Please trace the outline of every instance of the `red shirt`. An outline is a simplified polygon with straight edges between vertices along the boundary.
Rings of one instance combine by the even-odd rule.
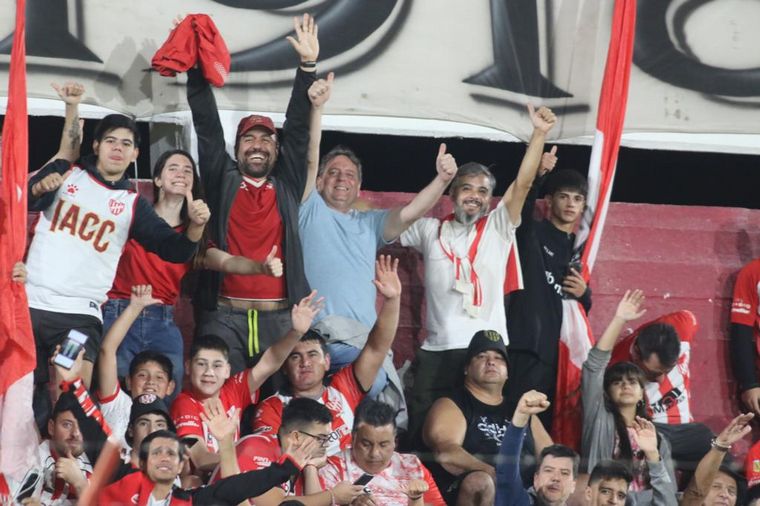
[[[731,323],[734,323],[752,327],[754,331],[756,344],[759,354],[760,352],[760,319],[759,297],[760,291],[760,259],[756,259],[751,262],[742,268],[737,277],[734,288],[733,300],[731,310]]]
[[[160,299],[164,305],[174,305],[178,298],[180,290],[180,281],[192,267],[192,261],[179,264],[165,261],[155,254],[147,251],[133,239],[129,239],[124,249],[118,265],[113,285],[107,296],[110,299],[130,299],[132,285],[151,284],[153,297]],[[184,232],[184,227],[180,226],[174,229],[179,233]]]
[[[254,180],[244,178],[237,192],[232,205],[228,222],[227,243],[227,251],[232,255],[241,256],[260,261],[265,259],[274,245],[278,246],[277,257],[282,258],[282,250],[284,228],[276,200],[276,192],[271,182],[264,179],[258,187]],[[223,278],[221,292],[222,297],[259,300],[278,300],[286,298],[287,290],[284,275],[278,278],[264,275],[242,275],[226,274]]]
[[[202,401],[196,398],[192,392],[181,392],[174,401],[171,408],[171,415],[179,437],[196,436],[206,442],[209,451],[218,452],[218,442],[210,433],[207,426],[202,420],[200,415],[203,411]],[[226,413],[230,414],[232,408],[237,408],[237,413],[240,418],[243,409],[258,401],[258,390],[254,392],[250,391],[248,380],[250,368],[231,377],[225,382],[220,391],[219,396]],[[235,436],[236,441],[239,437],[239,429]]]
[[[330,385],[326,387],[318,401],[325,405],[330,411],[333,417],[331,439],[330,446],[327,451],[328,455],[335,455],[341,450],[350,446],[354,417],[354,411],[365,395],[355,376],[353,366],[349,365],[337,372],[331,379]],[[264,400],[258,407],[253,424],[253,429],[259,433],[276,434],[280,428],[283,409],[293,397],[278,393]]]
[[[690,380],[689,365],[691,344],[698,328],[697,320],[693,313],[687,310],[683,310],[664,315],[653,321],[638,327],[633,333],[617,343],[613,351],[610,364],[626,361],[632,361],[632,348],[642,328],[653,323],[662,323],[672,325],[675,329],[681,342],[680,353],[674,368],[658,382],[648,382],[645,389],[649,404],[649,409],[653,421],[662,423],[675,424],[688,423],[693,421],[689,403],[690,395]]]

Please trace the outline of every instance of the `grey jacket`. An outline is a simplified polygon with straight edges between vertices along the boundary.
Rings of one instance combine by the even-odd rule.
[[[611,351],[601,351],[594,346],[583,365],[581,390],[583,406],[582,459],[585,464],[585,469],[588,473],[602,460],[612,458],[615,446],[615,428],[614,415],[606,409],[604,401],[603,382],[604,373],[611,357]],[[671,460],[671,449],[666,437],[660,437],[659,451],[661,460],[657,463],[648,463],[652,489],[630,494],[627,504],[640,505],[677,506],[675,476]]]

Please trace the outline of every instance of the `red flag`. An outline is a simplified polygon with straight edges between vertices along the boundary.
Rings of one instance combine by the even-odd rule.
[[[608,208],[616,167],[626,108],[635,32],[636,0],[616,0],[614,9],[611,34],[597,115],[597,128],[592,150],[588,176],[589,190],[587,205],[576,240],[576,248],[582,247],[583,276],[588,281],[596,259]],[[563,305],[563,319],[560,340],[557,392],[554,408],[554,440],[579,449],[581,430],[580,392],[581,368],[593,343],[591,329],[582,306],[576,300],[564,300]]]
[[[9,71],[8,103],[2,135],[2,156],[0,168],[0,363],[4,364],[0,372],[0,439],[2,471],[12,476],[24,471],[31,458],[30,451],[36,454],[36,445],[31,408],[32,388],[31,374],[35,366],[35,348],[24,285],[10,280],[14,264],[22,260],[25,249],[27,226],[28,123],[26,93],[25,40],[25,0],[16,0],[16,20]],[[32,447],[28,448],[28,441],[32,441]]]

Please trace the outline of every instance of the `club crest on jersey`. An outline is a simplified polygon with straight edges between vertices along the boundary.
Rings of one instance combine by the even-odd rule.
[[[73,196],[77,193],[78,189],[78,186],[74,184],[68,184],[66,189],[66,193],[71,196]]]
[[[126,205],[122,202],[120,202],[114,199],[109,199],[108,206],[111,213],[115,216],[120,215],[124,210]]]

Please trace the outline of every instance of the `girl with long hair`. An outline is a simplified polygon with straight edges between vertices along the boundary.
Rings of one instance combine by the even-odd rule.
[[[626,291],[612,320],[584,363],[582,373],[583,430],[582,443],[582,455],[586,469],[591,469],[602,460],[609,459],[620,461],[629,467],[634,477],[630,491],[637,495],[638,504],[677,504],[674,470],[670,458],[670,446],[667,440],[658,434],[648,415],[645,391],[645,376],[638,366],[630,362],[621,362],[607,369],[615,343],[625,324],[642,316],[646,310],[640,310],[645,298],[642,290]]]

